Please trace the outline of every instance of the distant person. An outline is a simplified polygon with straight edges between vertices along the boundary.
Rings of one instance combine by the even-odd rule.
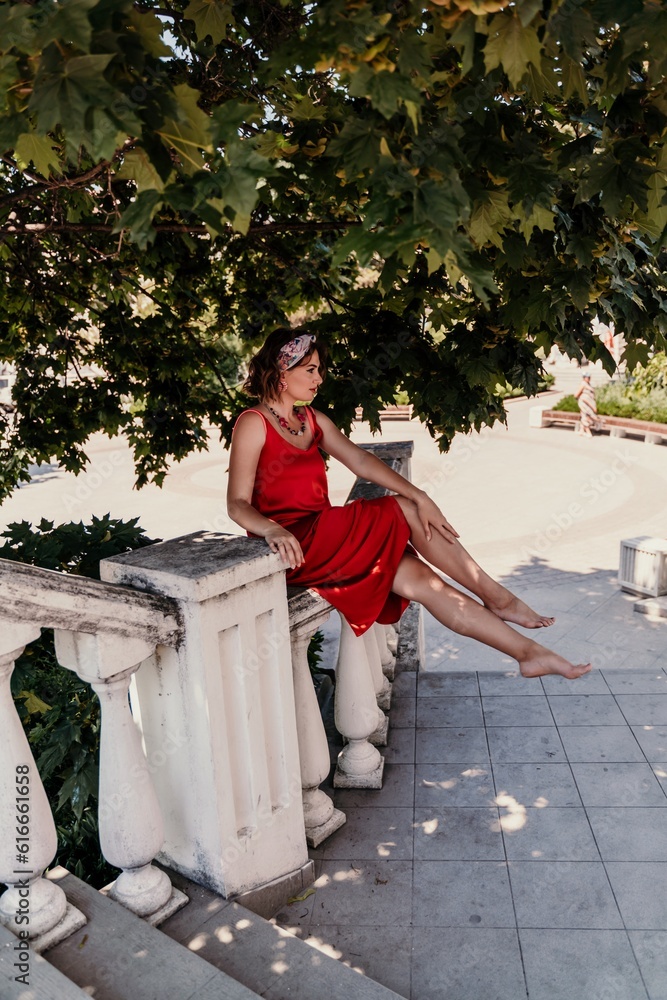
[[[582,377],[582,383],[574,394],[578,402],[580,414],[580,420],[577,428],[577,432],[585,436],[592,437],[592,432],[593,428],[597,428],[598,420],[598,416],[595,395],[595,390],[591,383],[591,376],[585,373]]]
[[[230,517],[252,536],[264,538],[272,551],[279,553],[287,567],[287,584],[312,588],[342,613],[357,636],[362,634],[375,622],[396,622],[411,600],[421,602],[442,624],[517,659],[524,677],[557,674],[573,679],[591,670],[590,664],[573,664],[511,628],[510,622],[532,630],[550,626],[555,619],[538,614],[484,572],[463,547],[454,528],[429,496],[373,455],[351,442],[324,413],[310,406],[325,375],[324,345],[306,330],[275,329],[251,361],[245,388],[259,403],[240,414],[233,433],[229,472],[228,507]],[[359,476],[392,492],[377,499],[359,499],[342,507],[330,505],[325,467],[320,448]],[[432,567],[440,569],[479,598],[479,602],[444,581]]]

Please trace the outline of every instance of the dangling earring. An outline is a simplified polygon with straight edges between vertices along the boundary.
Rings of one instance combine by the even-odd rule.
[[[283,392],[287,389],[287,385],[286,380],[282,376],[279,383],[279,389],[282,393]]]

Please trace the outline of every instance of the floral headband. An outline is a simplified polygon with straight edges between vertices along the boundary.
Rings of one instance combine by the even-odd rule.
[[[305,334],[296,337],[283,346],[278,355],[278,365],[281,371],[288,370],[297,364],[304,356],[308,351],[316,338],[315,335]]]

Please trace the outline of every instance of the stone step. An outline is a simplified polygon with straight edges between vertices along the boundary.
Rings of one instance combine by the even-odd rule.
[[[398,994],[338,961],[297,937],[287,929],[267,920],[248,909],[170,871],[174,885],[189,896],[190,903],[160,926],[164,934],[194,950],[207,961],[268,1000],[313,1000],[316,996],[333,1000],[402,1000]]]
[[[49,877],[57,880],[70,902],[88,917],[87,925],[56,946],[43,953],[47,961],[95,1000],[221,1000],[258,1000],[257,994],[205,960],[196,953],[173,940],[97,890],[60,868],[51,872]]]
[[[19,952],[16,947],[19,942],[19,938],[0,924],[0,997],[4,1000],[85,1000],[90,997],[40,955],[27,948],[27,961],[24,956],[26,952],[24,948]],[[17,981],[17,976],[21,977],[23,981]],[[19,968],[14,964],[19,962]]]

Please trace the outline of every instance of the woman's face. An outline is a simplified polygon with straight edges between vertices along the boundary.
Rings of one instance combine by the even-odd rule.
[[[319,386],[322,382],[322,377],[319,372],[319,355],[316,349],[311,356],[304,359],[297,365],[283,373],[287,386],[288,392],[297,400],[302,400],[306,402],[311,402],[316,393]]]

